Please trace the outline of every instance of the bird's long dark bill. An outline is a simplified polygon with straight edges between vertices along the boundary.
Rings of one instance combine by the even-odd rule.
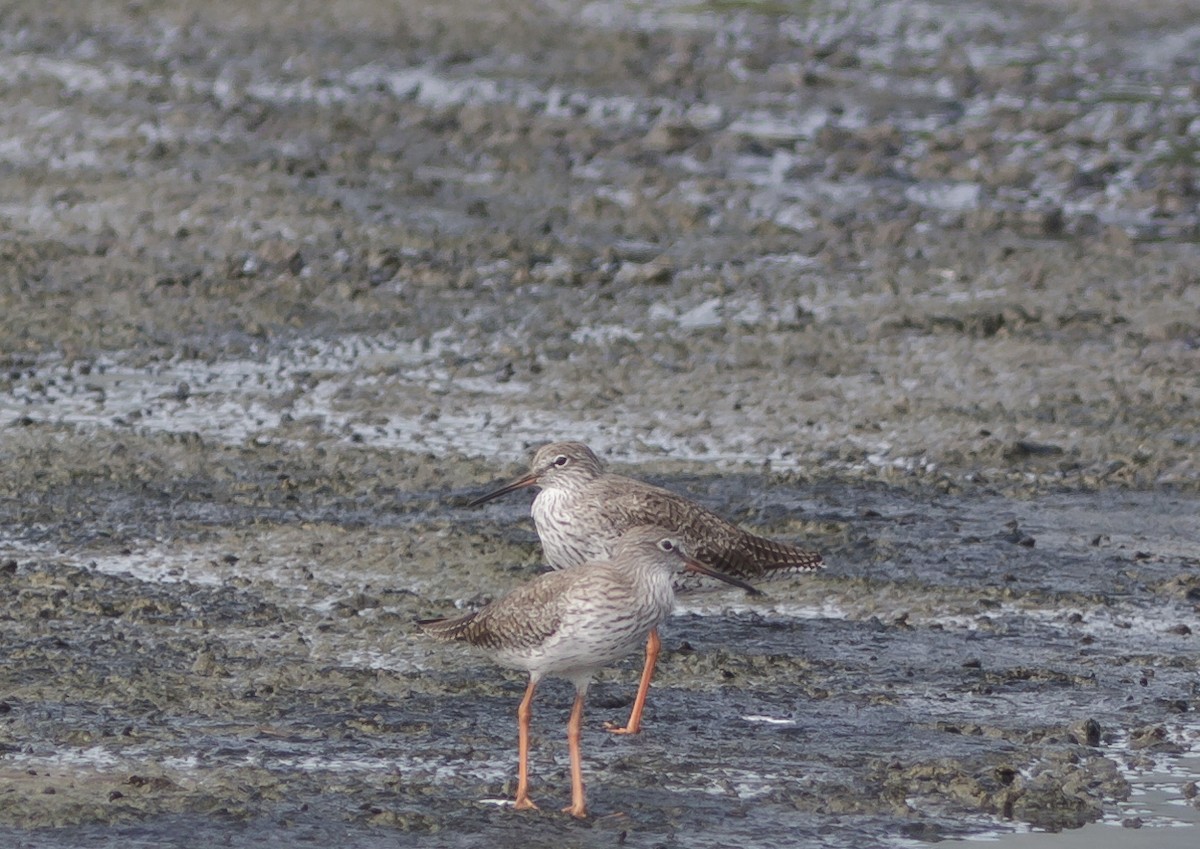
[[[538,479],[536,475],[531,473],[514,481],[511,483],[472,501],[467,506],[474,507],[485,503],[495,499],[513,491],[535,485]]]
[[[751,595],[762,595],[762,592],[746,582],[718,571],[698,561],[688,558],[684,562],[686,569],[715,579],[739,588]]]

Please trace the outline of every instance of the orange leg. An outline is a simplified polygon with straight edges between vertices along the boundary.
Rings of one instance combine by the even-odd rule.
[[[528,796],[528,770],[529,736],[530,723],[532,712],[532,702],[537,683],[531,675],[525,694],[518,708],[518,749],[519,753],[518,784],[515,802],[515,810],[529,810],[538,808]]]
[[[606,726],[610,732],[620,734],[637,734],[640,728],[641,719],[650,684],[661,647],[661,641],[655,628],[649,634],[646,650],[646,660],[633,706],[627,725],[623,727]]]
[[[572,804],[562,810],[578,818],[586,818],[587,814],[582,776],[580,739],[582,731],[582,719],[586,690],[577,690],[568,725],[567,733],[571,766]]]

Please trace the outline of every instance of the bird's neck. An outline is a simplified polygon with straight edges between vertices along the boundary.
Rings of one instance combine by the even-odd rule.
[[[582,497],[586,491],[593,478],[581,476],[555,482],[550,486],[542,488],[542,493],[548,494],[548,500],[565,500],[570,501]]]
[[[626,566],[630,576],[639,589],[644,590],[649,594],[656,595],[661,594],[664,590],[668,594],[672,592],[673,575],[670,570],[657,563],[648,563],[640,561],[634,561],[633,565]]]

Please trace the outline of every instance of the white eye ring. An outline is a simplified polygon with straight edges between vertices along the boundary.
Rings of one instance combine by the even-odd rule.
[[[562,467],[568,464],[569,458],[565,455],[560,454],[556,456],[552,462],[554,466]]]
[[[676,547],[674,543],[669,539],[662,539],[659,544],[660,549],[667,552],[674,551]]]

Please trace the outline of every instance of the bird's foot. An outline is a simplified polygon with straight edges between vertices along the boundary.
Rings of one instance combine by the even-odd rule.
[[[632,724],[623,726],[619,726],[615,723],[611,722],[604,722],[604,728],[609,732],[614,734],[629,735],[640,733],[640,724],[634,725]]]
[[[579,819],[583,819],[587,818],[587,814],[586,805],[582,803],[573,804],[563,808],[561,812],[567,813]]]
[[[524,810],[539,810],[538,806],[527,796],[519,796],[514,803],[514,809],[519,811]]]

